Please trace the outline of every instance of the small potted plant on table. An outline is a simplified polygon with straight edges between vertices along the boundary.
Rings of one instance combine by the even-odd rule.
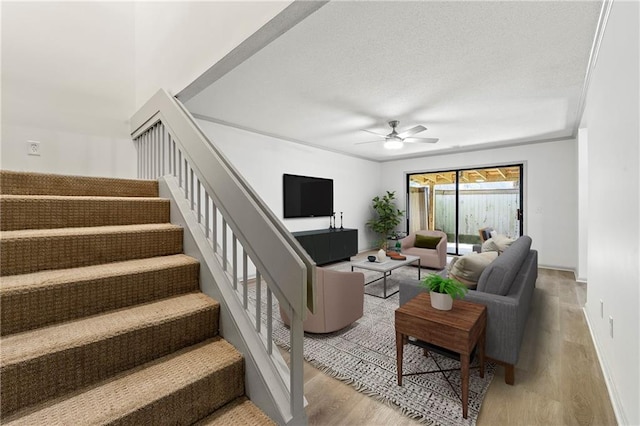
[[[438,274],[432,273],[427,276],[421,283],[422,286],[430,290],[431,304],[435,309],[444,310],[452,310],[453,298],[462,298],[467,293],[468,289],[465,285],[458,281],[451,278],[444,278]]]

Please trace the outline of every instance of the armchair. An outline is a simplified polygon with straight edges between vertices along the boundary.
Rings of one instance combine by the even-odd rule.
[[[408,236],[401,240],[401,250],[403,254],[415,255],[420,257],[420,262],[421,266],[436,269],[444,269],[446,265],[447,253],[447,237],[444,232],[435,230],[420,230],[408,235]],[[431,237],[440,237],[440,240],[434,248],[424,248],[415,246],[416,239],[416,235]]]
[[[316,313],[307,312],[307,318],[303,323],[304,332],[317,333],[328,333],[339,330],[351,324],[363,316],[364,292],[364,274],[360,272],[343,272],[317,267],[316,272]],[[280,315],[285,325],[290,326],[290,321],[285,311],[280,307]]]

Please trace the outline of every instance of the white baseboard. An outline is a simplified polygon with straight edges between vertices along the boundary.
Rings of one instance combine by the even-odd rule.
[[[586,283],[586,278],[579,278],[577,275],[577,270],[574,268],[552,265],[539,264],[538,267],[540,268],[547,269],[551,269],[560,271],[564,271],[573,273],[575,281],[577,282]]]
[[[540,268],[547,269],[551,269],[561,271],[565,271],[574,273],[574,275],[576,274],[576,270],[577,269],[564,266],[551,265],[547,264],[540,264],[539,262],[538,267]]]
[[[616,419],[618,425],[625,425],[629,424],[626,417],[622,404],[618,396],[618,393],[610,374],[608,365],[602,356],[602,354],[596,336],[592,327],[586,307],[584,307],[583,311],[588,328],[593,342],[604,379]]]

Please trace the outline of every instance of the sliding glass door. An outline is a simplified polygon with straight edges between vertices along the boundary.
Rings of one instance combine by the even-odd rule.
[[[479,230],[489,227],[494,229],[499,233],[514,237],[522,235],[523,226],[522,215],[522,165],[508,165],[476,169],[463,169],[434,172],[409,174],[407,179],[408,199],[407,229],[409,233],[421,229],[442,230],[447,234],[449,254],[462,254],[472,251],[473,245],[481,243]]]

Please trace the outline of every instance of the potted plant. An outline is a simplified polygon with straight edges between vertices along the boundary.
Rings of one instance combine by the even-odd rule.
[[[440,310],[452,310],[453,298],[461,298],[467,293],[468,289],[465,285],[458,281],[451,278],[444,278],[438,274],[432,273],[427,276],[421,283],[422,286],[430,290],[432,308],[433,307]]]
[[[387,240],[388,237],[395,228],[401,221],[404,215],[404,211],[398,209],[395,205],[395,191],[387,191],[386,194],[381,197],[377,196],[373,198],[373,207],[378,217],[369,220],[366,225],[375,232],[381,235],[379,246],[381,249],[386,250]]]

